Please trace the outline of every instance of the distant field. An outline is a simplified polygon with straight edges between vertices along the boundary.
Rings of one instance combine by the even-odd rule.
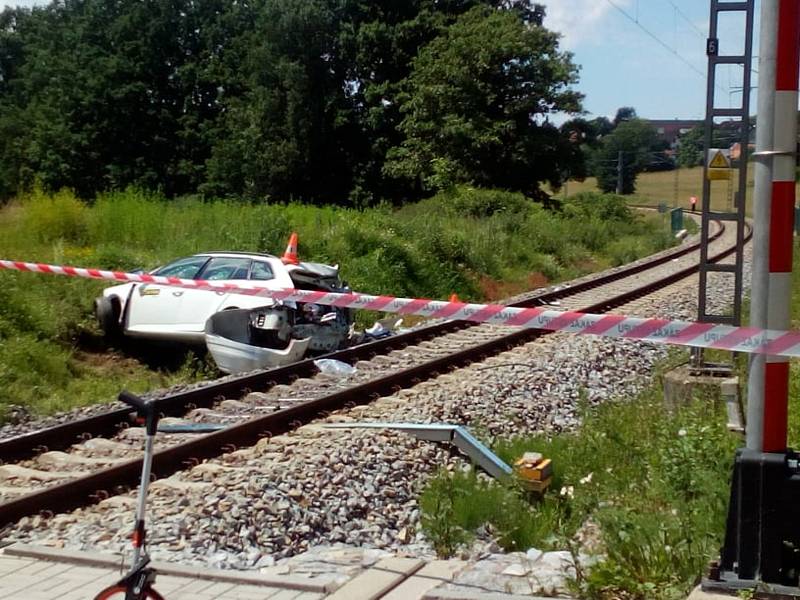
[[[699,167],[693,168],[683,168],[676,171],[666,171],[640,174],[636,181],[636,193],[630,197],[632,203],[636,203],[656,206],[660,203],[664,203],[669,207],[679,206],[688,209],[690,196],[695,195],[699,199],[702,193],[702,182],[703,170]],[[712,182],[712,207],[716,210],[726,210],[729,206],[727,183],[723,182]],[[596,178],[588,178],[584,181],[571,181],[558,192],[557,196],[562,197],[584,191],[597,191]],[[748,169],[748,181],[746,194],[747,200],[747,214],[752,214],[753,174],[753,164]]]

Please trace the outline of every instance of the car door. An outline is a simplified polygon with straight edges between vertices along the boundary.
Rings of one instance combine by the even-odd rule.
[[[156,337],[170,337],[175,330],[175,325],[179,318],[184,290],[176,287],[154,284],[139,284],[133,290],[127,305],[126,330],[133,335]],[[209,256],[193,256],[176,261],[154,271],[153,275],[178,277],[184,279],[192,279],[198,274],[209,259]]]
[[[199,334],[204,333],[205,323],[210,316],[223,308],[227,298],[231,295],[226,292],[185,289],[181,295],[178,327],[183,331]],[[251,262],[250,257],[231,257],[215,256],[208,261],[195,278],[211,281],[234,281],[247,280]]]

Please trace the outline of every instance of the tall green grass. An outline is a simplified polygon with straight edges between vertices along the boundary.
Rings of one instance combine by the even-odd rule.
[[[4,252],[42,260],[63,260],[110,268],[152,267],[176,257],[207,250],[219,249],[280,253],[291,230],[300,232],[300,252],[303,259],[339,263],[353,287],[370,292],[444,297],[453,292],[475,300],[485,299],[479,283],[483,276],[525,289],[530,272],[540,272],[548,281],[573,276],[591,267],[614,266],[670,245],[668,231],[657,218],[646,219],[634,216],[619,197],[584,193],[565,202],[562,211],[549,211],[517,194],[498,191],[461,189],[397,210],[384,207],[365,211],[294,204],[251,204],[229,201],[203,202],[192,198],[168,203],[154,194],[133,190],[102,195],[90,207],[82,204],[66,191],[49,197],[38,190],[23,200],[20,206],[4,211],[0,228],[9,230],[9,237],[0,247]]]
[[[461,188],[400,209],[384,206],[362,211],[332,207],[316,207],[295,203],[273,204],[187,198],[168,202],[157,194],[133,189],[103,194],[87,205],[68,190],[49,195],[38,189],[0,210],[0,257],[124,270],[152,268],[179,257],[213,249],[281,253],[291,231],[299,232],[301,259],[338,264],[353,289],[369,293],[419,297],[445,298],[455,292],[464,300],[492,300],[531,288],[531,280],[540,283],[568,278],[660,250],[672,242],[660,217],[646,218],[633,214],[619,197],[585,194],[564,202],[560,210],[547,210],[517,194],[502,191]],[[104,284],[27,274],[0,272],[0,408],[9,403],[29,404],[36,408],[89,402],[105,396],[127,381],[111,379],[74,391],[79,381],[99,378],[87,366],[87,357],[79,351],[104,348],[92,320],[91,305]],[[156,374],[143,368],[131,376],[130,384],[142,388],[175,376]]]

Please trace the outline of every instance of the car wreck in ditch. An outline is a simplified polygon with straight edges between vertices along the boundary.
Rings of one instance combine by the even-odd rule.
[[[286,364],[298,360],[307,354],[323,354],[347,345],[352,331],[351,310],[308,303],[278,302],[270,298],[149,283],[126,283],[107,288],[95,302],[95,315],[102,330],[110,337],[121,336],[193,344],[206,344],[220,369],[230,373]],[[220,282],[254,281],[268,289],[302,289],[345,293],[350,291],[339,275],[338,267],[296,260],[296,253],[282,258],[267,254],[232,252],[208,252],[180,259],[152,271],[153,275]]]

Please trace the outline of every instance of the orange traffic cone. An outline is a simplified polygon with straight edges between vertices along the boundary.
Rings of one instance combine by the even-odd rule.
[[[461,302],[457,294],[456,293],[452,293],[449,299],[449,302],[453,303],[457,303]]]
[[[292,232],[290,236],[288,244],[284,254],[281,259],[284,264],[292,264],[296,265],[300,262],[297,254],[298,240],[298,236],[296,232]]]

